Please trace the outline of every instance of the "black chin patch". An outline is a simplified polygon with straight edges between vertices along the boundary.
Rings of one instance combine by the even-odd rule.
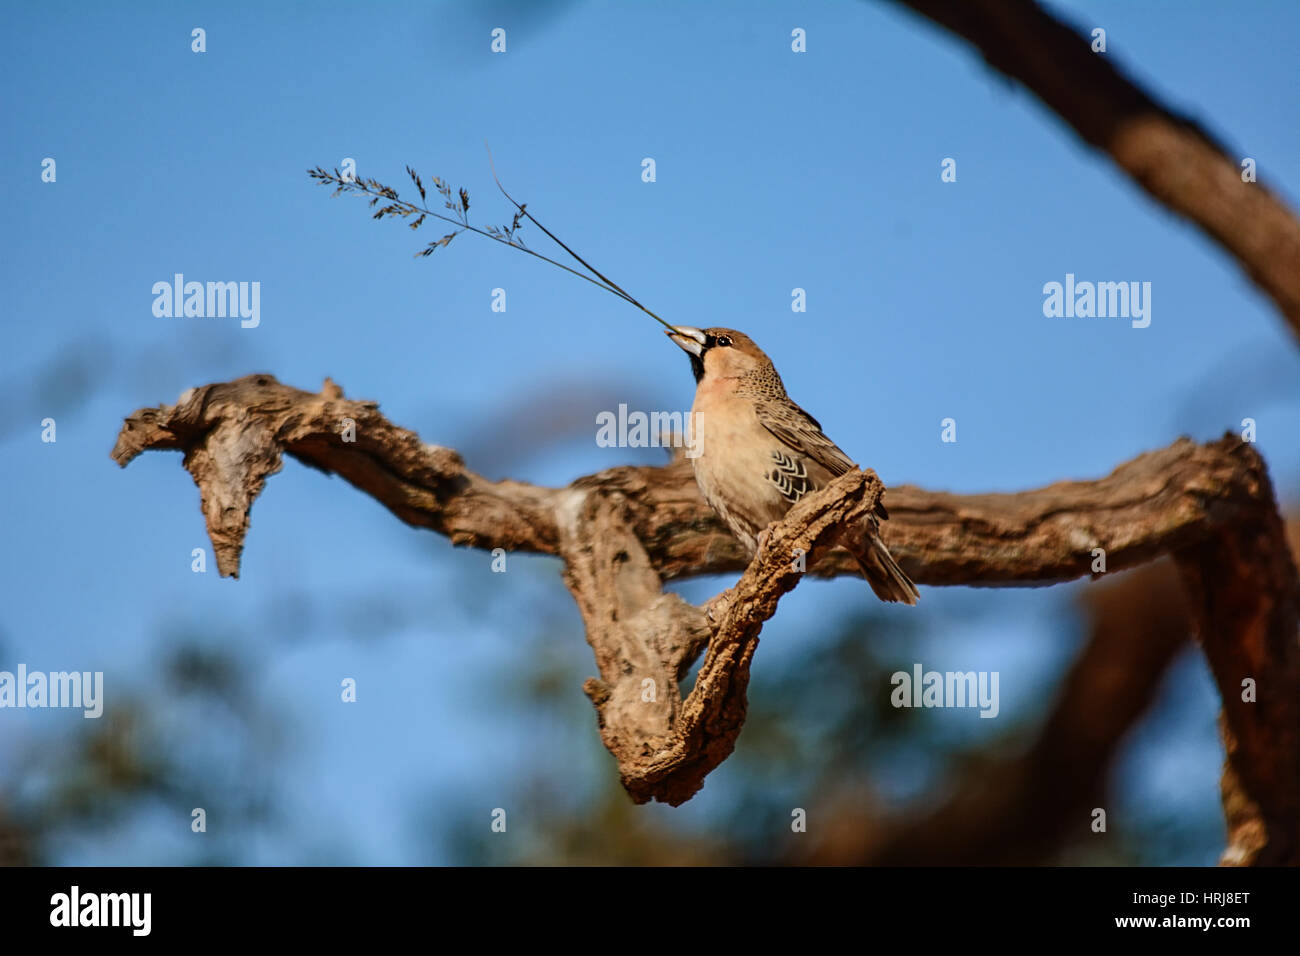
[[[688,354],[690,360],[692,372],[695,380],[697,384],[701,381],[705,373],[702,357],[694,354]]]

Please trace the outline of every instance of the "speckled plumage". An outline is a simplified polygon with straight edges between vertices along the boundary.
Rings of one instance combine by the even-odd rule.
[[[694,437],[698,453],[693,462],[695,477],[704,497],[751,554],[756,550],[759,536],[768,525],[782,517],[795,502],[857,465],[824,434],[819,423],[789,398],[780,377],[768,357],[743,333],[723,328],[696,329],[680,326],[672,339],[691,355],[697,386],[693,412]],[[871,519],[860,547],[851,548],[868,582],[882,600],[914,604],[918,596],[915,586],[897,565],[878,535],[880,518],[889,517],[882,505]]]

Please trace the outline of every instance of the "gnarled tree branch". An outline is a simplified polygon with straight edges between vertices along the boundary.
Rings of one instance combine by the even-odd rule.
[[[267,374],[186,391],[175,406],[142,409],[126,419],[112,456],[122,466],[146,449],[179,449],[198,487],[221,573],[236,576],[252,503],[285,454],[357,485],[407,523],[442,533],[458,544],[560,555],[565,560],[565,579],[582,612],[601,677],[587,682],[605,744],[618,761],[624,785],[634,799],[681,803],[697,791],[707,773],[730,754],[744,718],[748,670],[761,627],[801,575],[792,562],[795,547],[807,551],[809,572],[823,576],[857,573],[850,557],[833,543],[883,492],[873,472],[852,472],[795,508],[771,530],[761,552],[750,563],[699,495],[685,460],[660,467],[615,467],[555,489],[486,479],[468,470],[456,451],[426,444],[380,415],[376,403],[347,400],[330,381],[318,395],[283,385]],[[1171,553],[1184,574],[1206,653],[1224,698],[1225,790],[1232,833],[1228,862],[1300,862],[1300,645],[1297,641],[1297,577],[1263,461],[1251,446],[1227,437],[1204,446],[1185,439],[1137,457],[1098,481],[1060,483],[1016,494],[956,495],[903,486],[889,490],[884,539],[911,577],[923,584],[1045,584],[1088,575],[1099,547],[1110,573]],[[743,570],[739,584],[701,610],[662,590],[667,579]],[[676,685],[705,646],[709,651],[692,691],[682,700]],[[1256,681],[1258,701],[1241,701],[1241,682]]]

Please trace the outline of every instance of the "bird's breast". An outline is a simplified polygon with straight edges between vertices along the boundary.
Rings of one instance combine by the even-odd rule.
[[[806,465],[763,426],[750,401],[702,386],[698,391],[693,409],[693,423],[697,454],[692,460],[697,483],[704,497],[750,552],[755,549],[757,536],[767,525],[783,516],[805,487],[811,485]],[[800,492],[789,497],[791,481]],[[781,486],[783,479],[787,487],[784,495]]]

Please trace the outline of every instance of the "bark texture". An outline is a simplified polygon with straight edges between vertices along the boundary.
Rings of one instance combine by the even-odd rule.
[[[178,450],[194,480],[222,575],[236,576],[253,502],[286,455],[351,482],[408,524],[431,529],[459,544],[557,555],[582,615],[600,674],[583,688],[596,708],[599,729],[632,799],[680,804],[698,791],[706,775],[731,753],[744,721],[749,670],[763,625],[805,572],[825,577],[857,573],[853,560],[836,541],[885,494],[873,471],[852,471],[799,505],[773,527],[751,563],[701,497],[685,459],[660,467],[616,467],[556,488],[485,479],[469,470],[455,450],[427,444],[383,416],[374,402],[348,400],[329,379],[318,394],[289,387],[264,374],[188,390],[175,405],[141,409],[125,420],[112,456],[123,467],[146,449]],[[921,585],[1020,585],[1053,583],[1090,575],[1100,548],[1109,574],[1170,554],[1179,568],[1202,644],[1222,694],[1227,761],[1223,787],[1230,832],[1226,863],[1300,862],[1300,643],[1297,639],[1297,576],[1264,463],[1252,447],[1231,436],[1203,446],[1186,439],[1135,458],[1096,481],[1072,481],[1012,494],[958,495],[903,486],[889,490],[882,537],[908,573]],[[1108,714],[1096,732],[1065,721],[1049,727],[1051,741],[1103,755],[1125,721],[1137,716]],[[741,571],[738,583],[700,609],[662,589],[668,579]],[[1155,679],[1172,651],[1172,638],[1164,632],[1141,662],[1141,679]],[[1105,694],[1086,674],[1066,686],[1073,699]],[[677,684],[702,652],[706,655],[692,690],[683,698]],[[1256,701],[1241,697],[1246,679],[1254,681]]]

